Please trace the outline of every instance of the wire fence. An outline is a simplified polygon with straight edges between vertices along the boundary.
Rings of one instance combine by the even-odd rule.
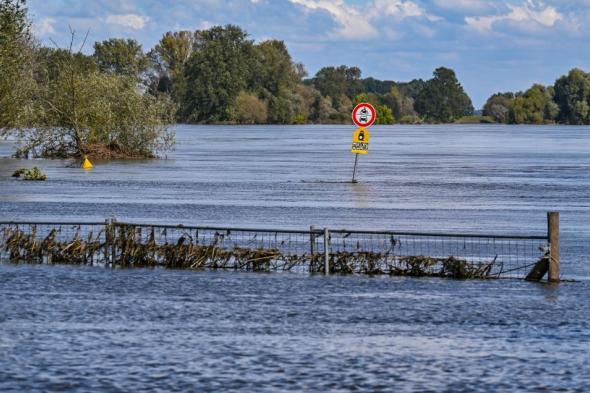
[[[294,230],[227,228],[122,223],[113,220],[100,223],[55,223],[0,222],[0,259],[18,263],[53,263],[115,266],[124,267],[161,267],[183,269],[226,269],[260,271],[273,271],[278,270],[304,272],[374,274],[463,278],[524,278],[534,265],[548,257],[549,245],[546,236],[517,236],[423,233],[383,231],[330,230],[324,229]]]

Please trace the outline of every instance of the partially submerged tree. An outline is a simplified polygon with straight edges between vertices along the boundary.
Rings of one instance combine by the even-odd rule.
[[[172,121],[173,110],[168,99],[145,94],[138,90],[136,79],[132,76],[113,75],[94,70],[89,70],[81,65],[80,58],[68,51],[68,56],[62,57],[53,65],[57,70],[56,75],[43,81],[35,106],[38,117],[34,128],[20,129],[24,142],[17,154],[60,158],[79,157],[86,155],[102,158],[149,158],[171,147],[174,140],[173,134],[168,131],[168,126]]]

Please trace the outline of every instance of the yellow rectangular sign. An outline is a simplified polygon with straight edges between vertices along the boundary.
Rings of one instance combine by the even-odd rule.
[[[351,152],[358,154],[368,154],[369,146],[370,135],[369,131],[363,128],[358,128],[353,134],[353,138]]]

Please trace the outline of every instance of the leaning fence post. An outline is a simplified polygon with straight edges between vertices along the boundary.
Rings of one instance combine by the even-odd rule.
[[[550,256],[548,278],[549,282],[560,282],[560,239],[559,216],[559,212],[547,212],[547,218],[548,226],[547,231],[548,241],[550,244]]]
[[[324,228],[324,265],[325,275],[329,275],[330,270],[329,269],[330,246],[330,242],[329,240],[330,234],[328,228]]]

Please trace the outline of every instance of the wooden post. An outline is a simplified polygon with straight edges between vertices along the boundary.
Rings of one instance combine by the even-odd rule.
[[[315,235],[314,230],[315,232],[314,226],[310,226],[310,249],[311,257],[313,258],[315,242]]]
[[[116,228],[115,224],[116,220],[112,217],[110,228],[111,226],[111,231],[112,235],[111,236],[112,241],[111,242],[111,266],[114,267],[116,262],[116,241],[117,243],[116,234]]]
[[[108,265],[109,263],[110,246],[112,241],[111,234],[111,229],[110,220],[106,218],[105,223],[105,242],[104,251],[105,265]]]
[[[547,232],[548,240],[550,244],[550,255],[548,279],[549,282],[560,282],[560,239],[559,216],[559,212],[548,212],[547,215],[548,228]]]
[[[330,251],[329,232],[328,228],[324,228],[324,266],[325,274],[329,276],[329,263]]]

